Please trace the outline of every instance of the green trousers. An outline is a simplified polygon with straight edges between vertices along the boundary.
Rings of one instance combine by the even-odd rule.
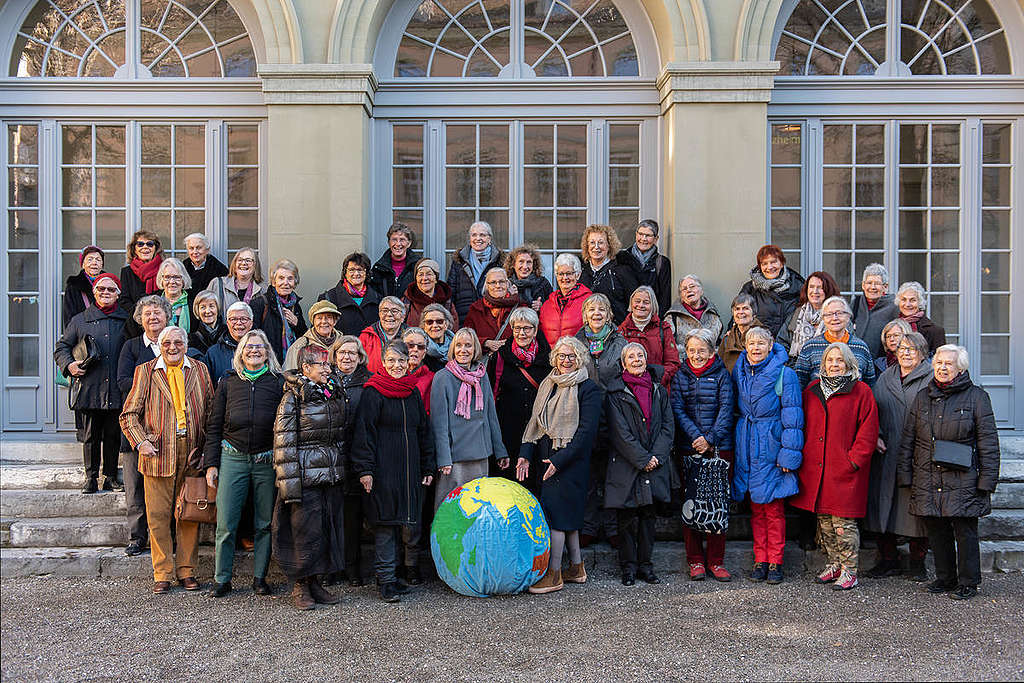
[[[253,462],[250,456],[231,455],[226,452],[222,454],[217,493],[217,508],[215,581],[222,584],[230,581],[232,576],[237,530],[242,509],[246,501],[251,484],[254,497],[254,578],[266,578],[271,554],[271,538],[270,531],[275,493],[275,475],[272,463],[258,464]]]

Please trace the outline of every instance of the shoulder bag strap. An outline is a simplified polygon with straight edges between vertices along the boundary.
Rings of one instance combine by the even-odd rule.
[[[522,374],[534,389],[539,389],[539,383],[535,381],[533,377],[528,373],[526,369],[520,366],[518,368]]]

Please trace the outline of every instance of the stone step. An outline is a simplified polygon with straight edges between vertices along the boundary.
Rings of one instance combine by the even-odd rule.
[[[991,514],[979,519],[979,538],[986,540],[1024,540],[1024,509],[1014,509],[1010,510],[994,510]]]
[[[1000,465],[1000,482],[1012,482],[1019,483],[1024,482],[1024,459],[1002,459]]]
[[[125,511],[125,494],[121,492],[102,492],[95,494],[86,495],[72,489],[25,489],[21,490],[4,490],[0,498],[0,517],[7,518],[95,517],[116,515]]]
[[[128,540],[128,528],[124,517],[99,516],[101,517],[60,517],[15,519],[9,523],[10,537],[7,544],[13,547],[51,547],[124,546]]]
[[[999,432],[1001,458],[1004,460],[1011,459],[1024,460],[1024,436],[1017,432]]]
[[[82,445],[76,441],[60,440],[24,440],[7,438],[0,442],[0,463],[5,464],[29,463],[40,464],[81,464],[83,456]]]
[[[993,493],[991,502],[994,509],[1020,509],[1024,508],[1024,482],[1002,482],[997,485],[997,490]]]
[[[0,468],[0,490],[31,489],[81,489],[85,481],[83,466],[9,465],[5,465]]]

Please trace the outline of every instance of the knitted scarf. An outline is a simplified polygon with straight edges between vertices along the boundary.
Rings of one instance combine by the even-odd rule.
[[[652,397],[654,384],[651,375],[646,371],[639,376],[636,376],[627,371],[623,371],[622,377],[625,384],[636,398],[646,422],[648,430],[650,430],[650,425],[652,405]]]
[[[593,356],[598,356],[603,352],[605,342],[613,330],[611,324],[605,323],[599,331],[593,332],[588,324],[583,327],[584,334],[589,344],[589,353]]]
[[[286,297],[283,297],[275,291],[273,295],[282,324],[281,340],[282,344],[282,353],[286,352],[296,339],[295,333],[285,317],[284,309],[292,309],[297,303],[298,299],[297,295],[293,292]]]
[[[652,321],[653,315],[653,308],[648,313],[647,317],[642,319],[637,317],[635,313],[631,313],[630,315],[634,324],[640,332],[643,332],[648,324]]]
[[[789,352],[790,356],[796,356],[807,341],[818,334],[822,324],[821,314],[820,310],[815,310],[812,304],[808,302],[798,308],[793,316],[791,342]]]
[[[361,305],[362,301],[366,294],[367,288],[365,284],[360,290],[350,285],[347,280],[343,280],[343,286],[346,291],[351,297],[357,305]]]
[[[713,355],[701,366],[695,366],[689,358],[686,359],[687,364],[696,377],[700,377],[711,368],[715,360],[715,356]]]
[[[183,328],[187,332],[191,332],[191,322],[188,301],[188,292],[184,289],[179,296],[174,301],[170,301],[172,312],[172,316],[171,323]]]
[[[143,261],[138,258],[133,258],[129,265],[133,273],[144,283],[146,294],[151,294],[157,291],[156,280],[156,276],[163,259],[158,252],[150,261]]]
[[[826,401],[837,392],[852,385],[853,381],[852,373],[847,373],[842,375],[834,376],[820,375],[820,388]]]
[[[467,261],[472,273],[474,288],[477,282],[480,282],[484,269],[490,261],[493,253],[493,246],[487,246],[484,250],[478,251],[469,248],[466,261]]]
[[[629,251],[635,256],[642,266],[646,266],[648,262],[658,253],[656,245],[646,252],[640,250],[634,242]]]
[[[405,398],[411,395],[416,388],[416,378],[408,375],[396,379],[386,373],[375,373],[363,384],[376,389],[384,396],[390,398]]]
[[[773,279],[766,278],[761,271],[759,266],[756,266],[751,269],[750,274],[751,281],[754,288],[760,291],[782,293],[788,289],[790,281],[790,271],[784,265],[779,275]]]
[[[470,420],[473,413],[470,404],[475,391],[476,399],[474,409],[481,412],[484,408],[484,402],[483,393],[480,382],[486,371],[486,364],[480,362],[474,369],[466,369],[454,360],[449,360],[445,368],[461,381],[454,414]]]
[[[439,359],[447,357],[448,351],[451,343],[454,337],[454,333],[449,330],[444,331],[443,343],[438,344],[434,339],[428,337],[427,344],[427,355],[431,357]]]
[[[924,317],[924,311],[919,311],[914,314],[907,316],[901,313],[899,317],[910,325],[913,331],[918,331],[918,324],[920,320]]]
[[[571,373],[557,374],[554,369],[540,384],[530,417],[524,429],[522,441],[526,443],[535,443],[545,435],[551,439],[553,451],[563,448],[572,441],[579,424],[579,404],[577,386],[589,377],[586,368],[581,368]]]
[[[699,322],[706,311],[708,307],[708,301],[703,297],[696,308],[689,306],[685,301],[679,300],[685,310]]]
[[[96,307],[106,315],[112,314],[118,307],[117,300],[108,306],[100,306],[97,302]]]
[[[540,297],[537,292],[543,288],[543,285],[546,281],[543,276],[535,274],[531,274],[525,278],[519,278],[514,275],[510,276],[510,282],[515,285],[519,293],[520,300],[528,304]]]
[[[524,367],[529,367],[535,360],[539,347],[538,340],[534,339],[530,346],[524,349],[519,344],[513,343],[511,349],[512,354],[522,363]]]

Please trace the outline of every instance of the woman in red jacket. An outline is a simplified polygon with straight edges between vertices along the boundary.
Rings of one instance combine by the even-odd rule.
[[[557,287],[542,305],[539,313],[541,330],[550,345],[554,346],[558,339],[565,336],[574,336],[583,326],[582,310],[584,301],[593,293],[589,288],[579,283],[579,279],[582,272],[582,266],[578,258],[572,254],[564,253],[556,257],[554,267]]]
[[[860,380],[858,364],[851,350],[845,343],[837,342],[826,347],[821,363],[819,380],[812,382],[803,392],[806,427],[803,460],[798,472],[800,491],[789,500],[794,507],[817,513],[819,543],[827,555],[827,564],[816,580],[821,583],[833,583],[834,590],[847,590],[856,587],[860,541],[857,519],[865,516],[871,459],[879,433],[877,408],[871,389]]]
[[[506,323],[512,311],[521,305],[517,294],[509,295],[509,279],[505,269],[496,266],[486,272],[483,297],[472,303],[462,325],[473,329],[488,353],[499,350],[512,335],[511,327]]]
[[[672,379],[680,366],[679,353],[675,343],[674,333],[668,323],[660,319],[657,300],[653,288],[643,285],[636,288],[629,298],[629,314],[618,329],[628,342],[637,342],[647,350],[648,366],[661,366],[663,370],[661,384],[666,387],[671,386]]]

